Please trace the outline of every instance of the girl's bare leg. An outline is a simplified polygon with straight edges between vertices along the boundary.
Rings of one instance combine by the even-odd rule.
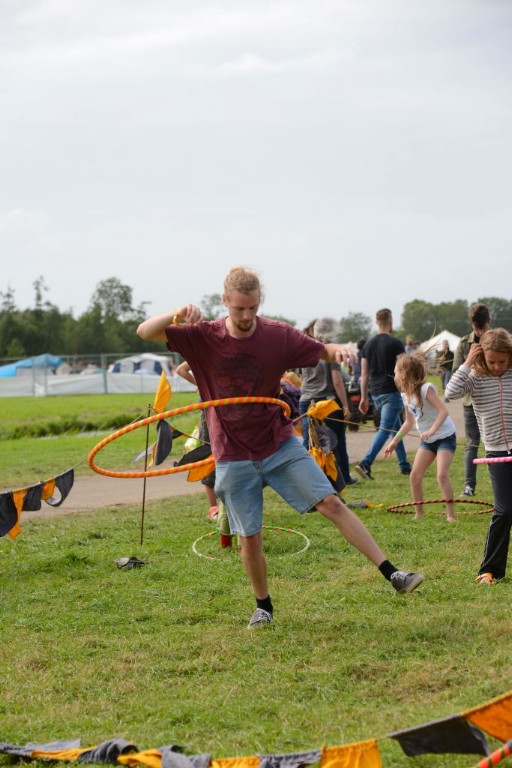
[[[453,500],[453,487],[449,478],[449,470],[454,456],[453,452],[446,450],[439,450],[437,456],[437,482],[445,500]],[[447,522],[455,522],[456,520],[453,501],[446,502],[446,518]]]
[[[423,502],[423,497],[422,482],[427,469],[436,458],[433,452],[423,448],[419,448],[416,454],[413,465],[410,477],[410,483],[413,500],[415,502]],[[416,504],[414,520],[421,519],[424,515],[423,504]]]

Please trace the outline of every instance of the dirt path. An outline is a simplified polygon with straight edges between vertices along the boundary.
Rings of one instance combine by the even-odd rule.
[[[141,504],[143,496],[143,479],[126,479],[110,478],[91,472],[91,474],[76,478],[73,488],[61,507],[53,508],[44,503],[40,511],[23,513],[26,520],[38,517],[51,517],[62,515],[91,512],[108,507],[114,507],[132,504]],[[147,478],[145,498],[147,502],[170,497],[191,494],[204,494],[203,486],[198,482],[193,483],[187,482],[186,473],[178,473],[173,475]],[[362,459],[373,439],[375,432],[369,425],[356,432],[347,432],[347,446],[351,463],[356,463]],[[446,405],[455,423],[459,442],[463,442],[464,435],[463,414],[460,400]],[[418,445],[418,438],[406,436],[405,445],[407,451],[414,451]]]

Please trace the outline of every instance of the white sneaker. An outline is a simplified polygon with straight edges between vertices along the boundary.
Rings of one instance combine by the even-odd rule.
[[[415,589],[424,581],[424,576],[419,573],[410,573],[399,570],[393,573],[390,578],[391,584],[398,593],[403,594],[412,592]]]
[[[261,608],[256,608],[249,622],[248,627],[250,629],[270,623],[273,619],[273,615],[269,612]]]

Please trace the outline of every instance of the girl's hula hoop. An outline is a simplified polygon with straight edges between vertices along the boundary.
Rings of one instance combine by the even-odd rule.
[[[473,459],[473,464],[484,464],[505,463],[512,462],[512,456],[505,456],[501,457],[489,457]]]
[[[101,475],[118,478],[140,478],[166,475],[186,471],[209,464],[213,467],[214,461],[210,458],[176,467],[171,467],[157,470],[135,471],[111,471],[100,467],[94,462],[94,458],[105,446],[124,435],[151,423],[177,415],[197,410],[201,410],[214,407],[239,404],[260,403],[266,403],[281,406],[286,416],[290,417],[290,408],[286,402],[275,398],[254,396],[244,396],[205,401],[187,405],[151,416],[129,425],[111,434],[98,443],[88,454],[88,463],[91,469]]]
[[[477,512],[476,514],[483,514],[492,512],[494,508],[493,504],[487,501],[459,499],[433,499],[435,500],[412,501],[387,507],[388,512],[407,514],[413,512],[412,507],[419,505],[452,503],[477,505],[486,507],[487,508]]]
[[[311,541],[306,535],[299,531],[292,529],[278,526],[262,525],[263,529],[280,531],[296,535],[302,538],[305,542],[304,546],[295,552],[285,553],[279,556],[296,556],[302,554],[310,547]],[[215,530],[214,530],[198,538],[192,545],[192,551],[199,557],[212,561],[218,560],[222,558],[207,555],[200,552],[197,547],[199,543],[219,533]]]

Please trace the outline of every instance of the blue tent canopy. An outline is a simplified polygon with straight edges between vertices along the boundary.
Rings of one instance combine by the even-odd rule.
[[[18,369],[40,368],[45,369],[56,369],[61,365],[62,359],[56,356],[46,353],[35,357],[26,358],[17,362],[5,365],[0,367],[0,377],[12,377],[18,375]]]

